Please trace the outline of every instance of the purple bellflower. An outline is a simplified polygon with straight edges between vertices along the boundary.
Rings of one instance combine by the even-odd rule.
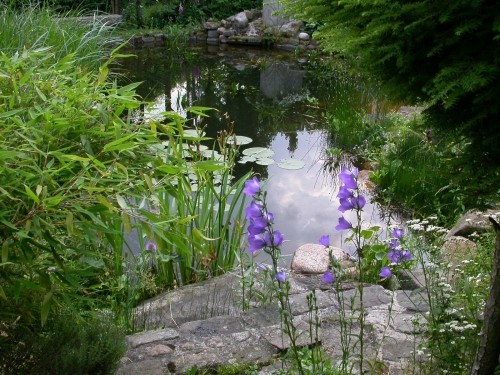
[[[275,278],[278,282],[282,282],[282,283],[286,281],[286,273],[283,271],[278,272],[275,276]]]
[[[182,5],[182,3],[181,3],[178,8],[178,14],[181,15],[184,13],[184,7]]]
[[[358,169],[354,168],[351,172],[348,168],[344,168],[340,174],[339,173],[339,177],[342,182],[346,188],[351,189],[356,189],[358,188],[356,180],[356,177],[358,173]]]
[[[258,178],[254,176],[252,179],[246,181],[245,183],[245,187],[242,192],[248,196],[253,196],[259,193],[260,189],[260,182]]]
[[[251,233],[248,237],[249,247],[248,251],[252,254],[261,249],[266,245],[266,241],[259,235],[251,235]]]
[[[335,230],[340,231],[350,229],[352,228],[352,224],[348,221],[342,216],[338,218],[338,224],[335,228]]]
[[[329,235],[323,235],[319,240],[319,244],[324,245],[322,246],[329,247],[330,245],[330,239]]]
[[[400,228],[395,228],[392,233],[393,238],[397,239],[401,239],[404,235],[404,230]]]
[[[379,275],[380,277],[384,278],[388,278],[392,276],[392,273],[390,268],[386,266],[384,268],[383,266]]]
[[[321,281],[323,283],[333,283],[335,280],[335,278],[331,270],[327,270],[323,275]]]
[[[267,246],[270,247],[275,246],[279,246],[284,242],[284,238],[280,231],[278,230],[277,230],[273,232],[273,238],[271,239],[269,232],[266,232],[264,238]]]

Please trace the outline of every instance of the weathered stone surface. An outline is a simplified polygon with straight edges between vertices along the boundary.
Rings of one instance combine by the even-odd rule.
[[[146,351],[147,355],[154,357],[160,356],[164,356],[173,353],[173,349],[166,345],[161,344],[148,348]]]
[[[429,306],[427,296],[424,292],[419,291],[407,290],[401,290],[396,292],[398,293],[395,298],[398,304],[402,306],[409,311],[414,312],[425,312],[429,311]]]
[[[300,28],[303,26],[303,22],[301,21],[292,20],[284,24],[280,27],[280,31],[281,35],[288,37],[292,37],[296,36],[299,32]]]
[[[207,34],[207,38],[218,38],[219,33],[218,30],[208,30]]]
[[[445,263],[449,264],[452,271],[458,266],[460,265],[462,261],[472,259],[477,253],[477,245],[472,241],[466,238],[458,236],[447,236],[442,246],[441,250],[441,254],[442,258]]]
[[[207,30],[218,30],[216,29],[222,25],[218,22],[208,21],[203,23],[203,27]]]
[[[330,262],[330,258],[329,254],[333,255],[338,262],[349,262],[350,256],[341,249],[340,248],[332,247],[326,248],[325,246],[318,244],[306,244],[299,247],[294,254],[291,265],[291,269],[300,273],[323,273],[328,269]],[[352,266],[352,263],[344,263],[345,268]]]
[[[241,304],[235,288],[240,287],[236,277],[226,275],[204,283],[180,288],[151,301],[168,307],[168,311],[156,315],[159,325],[172,324],[173,320],[177,321],[176,329],[170,328],[131,335],[126,338],[128,350],[116,375],[184,373],[196,365],[200,369],[221,365],[254,363],[260,365],[271,363],[280,349],[284,350],[290,346],[290,340],[284,336],[280,321],[279,305],[275,298],[272,303],[243,312],[235,309],[236,314],[224,315],[217,314],[226,308],[216,309],[216,304],[207,304],[209,295],[214,297],[214,291],[231,291],[231,300]],[[422,314],[428,309],[424,294],[417,291],[400,291],[390,292],[377,285],[364,285],[363,290],[363,303],[365,320],[364,339],[364,352],[366,361],[372,359],[377,355],[394,374],[401,374],[411,357],[415,342],[419,342],[427,322]],[[321,345],[334,363],[342,359],[342,342],[351,341],[345,348],[353,360],[360,352],[356,336],[359,332],[360,307],[358,285],[352,282],[340,286],[343,291],[335,292],[330,285],[326,290],[319,290],[321,275],[286,274],[291,286],[290,302],[294,324],[297,329],[297,345],[302,346],[311,344],[307,296],[312,289],[316,289],[316,304],[318,308],[318,320],[311,318],[314,324],[319,323],[317,332]],[[352,332],[342,331],[346,328],[340,324],[340,315],[336,293],[340,293],[341,305],[346,309],[341,317],[350,321]],[[202,304],[211,312],[201,313],[198,309]],[[193,304],[192,299],[200,300],[201,305]],[[260,282],[261,274],[256,274],[256,282]]]
[[[172,329],[160,329],[162,330],[149,331],[135,334],[127,336],[127,343],[129,347],[133,348],[137,347],[141,345],[147,344],[158,341],[165,340],[170,340],[175,338],[179,336],[178,330]]]
[[[500,209],[492,209],[484,212],[472,211],[468,212],[461,217],[453,228],[452,227],[445,237],[447,238],[456,236],[467,237],[474,233],[484,233],[492,229],[487,217],[491,216],[497,220],[500,218]]]
[[[241,12],[234,16],[233,26],[237,29],[243,29],[247,27],[249,23],[249,21],[245,12]]]
[[[239,315],[241,311],[241,304],[236,293],[240,289],[239,280],[235,275],[227,274],[220,277],[212,279],[202,283],[186,286],[180,289],[164,293],[141,304],[134,310],[134,326],[138,329],[176,328],[181,324],[185,322],[209,318],[214,316]]]

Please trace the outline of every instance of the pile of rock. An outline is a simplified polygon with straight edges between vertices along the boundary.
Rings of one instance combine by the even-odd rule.
[[[262,10],[251,9],[253,10],[246,10],[220,21],[208,21],[203,24],[204,29],[193,33],[190,39],[193,42],[197,42],[206,43],[210,45],[229,44],[237,44],[261,46],[268,46],[272,45],[279,49],[292,50],[300,49],[298,50],[312,49],[316,48],[316,43],[313,41],[308,33],[301,31],[303,27],[303,22],[294,20],[287,21],[281,24],[273,25],[267,24],[262,16]]]

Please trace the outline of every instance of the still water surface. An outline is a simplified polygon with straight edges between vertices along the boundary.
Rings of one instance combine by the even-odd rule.
[[[305,163],[303,169],[293,170],[282,169],[275,164],[267,166],[252,163],[238,164],[235,173],[239,177],[251,168],[265,181],[269,210],[275,214],[275,228],[283,233],[286,241],[282,248],[283,254],[289,257],[297,247],[305,243],[316,243],[321,235],[329,234],[332,245],[341,246],[341,233],[334,232],[340,213],[337,209],[336,195],[338,188],[337,175],[343,166],[352,166],[352,161],[348,155],[337,157],[334,163],[326,150],[332,146],[331,136],[324,119],[325,103],[335,99],[335,93],[319,86],[313,72],[307,71],[303,60],[291,54],[283,54],[267,50],[235,48],[224,51],[217,49],[210,51],[203,47],[196,47],[177,55],[164,48],[139,50],[133,52],[136,56],[122,62],[119,70],[127,80],[144,82],[137,91],[143,98],[153,104],[145,113],[151,115],[172,110],[188,117],[187,108],[191,106],[204,106],[216,109],[204,123],[207,136],[215,137],[217,132],[226,128],[228,121],[234,122],[234,133],[252,138],[253,142],[242,147],[267,147],[274,151],[273,159],[277,161],[289,158],[299,159]],[[364,208],[364,220],[372,225],[385,225],[389,219],[381,216],[379,206],[370,202]],[[347,220],[355,219],[346,213]]]

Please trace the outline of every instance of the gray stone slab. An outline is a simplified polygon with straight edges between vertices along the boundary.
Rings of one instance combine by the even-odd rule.
[[[241,316],[242,319],[248,327],[261,328],[279,324],[281,317],[279,307],[277,303],[272,304],[252,309],[244,312]]]
[[[210,318],[216,316],[224,316],[228,315],[235,316],[239,315],[241,311],[241,304],[239,300],[239,280],[235,275],[228,274],[200,283],[183,287],[160,295],[143,303],[136,308],[134,312],[134,327],[141,330],[148,329],[167,328],[165,327],[175,328],[184,322],[200,320]]]
[[[290,303],[292,310],[293,315],[298,315],[303,314],[309,311],[308,297],[312,293],[308,292],[290,296]],[[316,296],[316,303],[317,307],[321,309],[336,306],[336,301],[334,295],[319,290],[315,292]]]
[[[183,323],[179,329],[180,336],[193,335],[199,337],[228,334],[245,330],[243,321],[240,317],[224,316],[220,317],[216,317],[204,320]]]
[[[174,329],[160,329],[162,330],[149,331],[141,333],[137,333],[126,337],[126,341],[129,348],[135,348],[141,345],[148,344],[154,342],[167,340],[171,340],[179,337],[178,331]]]
[[[429,307],[427,295],[423,291],[413,290],[398,290],[396,297],[396,302],[408,310],[414,312],[425,312],[429,311]]]
[[[166,372],[166,367],[160,359],[150,359],[139,362],[131,363],[123,366],[118,369],[115,375],[139,375],[137,374],[146,375],[164,375]]]
[[[365,287],[363,289],[363,305],[365,309],[371,307],[389,304],[391,300],[387,290],[380,286],[376,285]],[[342,292],[342,296],[345,302],[345,308],[350,309],[359,309],[361,305],[360,296],[358,289],[353,289]]]

